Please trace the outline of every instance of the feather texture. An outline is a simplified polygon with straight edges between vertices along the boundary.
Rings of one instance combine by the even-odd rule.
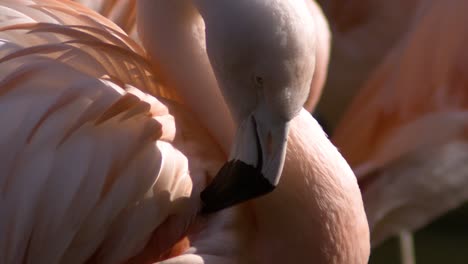
[[[200,204],[199,193],[227,159],[220,145],[230,143],[221,136],[216,143],[205,128],[220,127],[232,134],[228,119],[221,119],[207,127],[203,122],[205,115],[196,116],[187,99],[198,100],[208,117],[226,109],[210,102],[223,103],[211,95],[215,86],[199,90],[190,78],[185,80],[190,95],[183,97],[158,83],[153,73],[158,67],[150,67],[141,49],[114,24],[80,5],[70,1],[32,0],[4,1],[0,6],[0,121],[7,125],[0,132],[0,216],[0,251],[0,263],[235,263],[287,263],[311,259],[320,263],[344,262],[349,263],[366,263],[369,255],[368,227],[357,182],[350,168],[326,137],[317,122],[304,110],[292,120],[288,147],[293,151],[286,159],[283,183],[274,194],[210,216],[197,214]],[[151,6],[141,5],[148,16],[147,33],[155,33]],[[177,71],[191,59],[175,52],[179,61],[173,65]],[[203,38],[202,24],[196,24],[197,29],[189,38]],[[201,66],[194,63],[191,74],[206,73]],[[160,11],[159,23],[175,18]],[[170,56],[161,61],[151,60],[162,64],[173,62]],[[288,214],[280,213],[279,208],[287,208]],[[159,26],[161,30],[171,33],[166,26]],[[324,21],[317,21],[317,27],[324,26]],[[318,61],[326,61],[328,56],[321,56]],[[309,106],[316,100],[312,94]],[[181,46],[188,43],[175,41]],[[316,162],[309,162],[310,155]],[[285,245],[293,245],[283,251]]]
[[[134,39],[138,41],[138,35],[136,25],[136,0],[74,0],[88,7],[114,22]]]
[[[222,164],[224,157],[216,145],[196,123],[186,116],[187,112],[170,90],[159,85],[138,45],[113,24],[77,4],[66,2],[22,0],[18,1],[3,1],[0,10],[0,121],[6,125],[0,132],[0,216],[0,263],[82,263],[87,261],[99,263],[120,263],[141,252],[153,237],[156,229],[169,221],[179,223],[177,233],[158,238],[162,241],[158,248],[152,248],[156,257],[168,249],[187,231],[191,217],[198,209],[189,199]],[[188,162],[187,156],[198,156]]]

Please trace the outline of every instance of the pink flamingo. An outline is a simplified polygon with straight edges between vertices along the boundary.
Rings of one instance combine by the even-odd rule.
[[[295,1],[277,1],[280,8],[276,11],[293,12],[304,16],[289,40],[298,45],[292,54],[286,53],[284,59],[293,64],[272,64],[261,78],[248,79],[255,85],[269,84],[268,76],[282,77],[299,85],[288,96],[302,95],[297,101],[291,99],[285,109],[266,109],[288,114],[284,117],[289,128],[287,147],[288,151],[283,164],[268,165],[268,158],[276,160],[277,155],[266,149],[264,167],[274,166],[261,176],[273,181],[282,173],[281,182],[273,193],[251,200],[244,196],[233,204],[224,200],[222,191],[217,194],[224,208],[246,199],[249,201],[207,216],[199,214],[202,205],[199,194],[211,180],[226,158],[227,143],[219,139],[232,137],[233,131],[223,132],[233,125],[229,119],[218,119],[219,123],[212,124],[199,118],[206,108],[200,106],[199,97],[189,97],[174,80],[174,91],[158,84],[153,73],[155,69],[164,72],[153,54],[146,61],[144,51],[118,27],[87,9],[71,2],[44,0],[3,1],[0,12],[5,19],[0,20],[2,45],[0,49],[0,120],[10,125],[2,131],[0,155],[4,161],[0,176],[1,190],[0,211],[3,216],[0,221],[0,258],[3,263],[29,262],[40,263],[136,263],[160,261],[164,263],[277,263],[309,261],[320,263],[366,263],[369,255],[368,228],[357,183],[350,168],[326,137],[320,127],[301,106],[306,101],[315,66],[314,55],[302,45],[315,49],[314,20],[305,5]],[[240,158],[247,162],[258,161],[259,148],[251,154],[241,150],[250,149],[242,140],[234,140]],[[258,1],[251,15],[256,17],[258,12],[273,12],[265,2]],[[210,110],[219,116],[230,112],[217,102]],[[209,102],[213,91],[211,86],[198,92]],[[283,48],[274,45],[252,50],[269,54],[268,49]],[[221,1],[212,7],[221,8],[223,3],[235,10],[236,4]],[[304,38],[301,29],[309,33],[311,43],[294,38]],[[168,70],[160,79],[172,84]],[[243,189],[233,188],[228,195],[239,195]],[[261,36],[268,36],[270,24],[266,24]],[[231,184],[235,173],[220,183]],[[268,103],[286,102],[272,97]],[[251,1],[240,1],[237,5],[250,5]],[[263,193],[254,188],[253,197]],[[212,14],[205,9],[204,19]],[[270,76],[269,70],[279,74]],[[271,146],[277,144],[273,136]]]

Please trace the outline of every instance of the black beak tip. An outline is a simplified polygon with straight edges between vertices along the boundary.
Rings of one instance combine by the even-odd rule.
[[[263,175],[260,169],[245,163],[239,160],[234,160],[226,163],[221,169],[210,184],[202,191],[200,195],[202,202],[201,214],[206,214],[213,213],[238,204],[243,202],[266,194],[274,190],[275,186],[270,183]]]

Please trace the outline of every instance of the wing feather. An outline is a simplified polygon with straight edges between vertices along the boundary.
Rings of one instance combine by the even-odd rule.
[[[113,21],[115,23],[126,32],[134,39],[137,40],[138,38],[136,30],[136,0],[74,0],[90,8]]]
[[[142,48],[110,21],[78,4],[71,2],[62,3],[53,1],[47,1],[29,0],[22,3],[6,0],[3,6],[5,14],[8,14],[8,21],[15,20],[20,20],[25,22],[6,23],[0,24],[0,38],[4,43],[0,51],[0,59],[2,63],[14,59],[29,60],[32,54],[56,59],[98,78],[105,76],[113,80],[134,86],[146,91],[153,95],[181,102],[176,92],[160,85],[153,72],[151,64],[144,58],[145,54]],[[7,13],[16,9],[16,13]]]
[[[102,18],[77,4],[45,0],[4,0],[0,6],[0,122],[4,125],[0,132],[0,214],[0,251],[0,263],[80,263],[87,262],[109,263],[122,262],[146,248],[159,226],[169,222],[177,233],[159,233],[164,249],[168,249],[184,235],[193,216],[198,209],[198,203],[190,202],[195,188],[198,192],[206,180],[220,168],[225,158],[218,146],[190,116],[172,91],[160,86],[140,48],[114,25],[109,22],[99,23]],[[151,248],[157,256],[158,248]],[[190,162],[186,156],[195,157]]]
[[[12,263],[24,256],[26,262],[72,263],[84,262],[92,256],[104,263],[112,263],[122,261],[142,250],[151,237],[153,231],[170,214],[175,212],[176,199],[190,196],[192,186],[185,156],[166,142],[157,143],[163,134],[164,124],[174,122],[172,118],[155,119],[161,106],[155,99],[133,88],[126,90],[110,81],[97,79],[59,62],[47,59],[43,59],[18,68],[21,74],[12,70],[13,77],[6,75],[0,99],[0,112],[5,113],[17,108],[14,115],[13,129],[3,131],[1,157],[8,161],[6,170],[2,171],[2,211],[9,217],[0,221],[0,227],[7,234],[0,243],[2,255],[6,263]],[[128,224],[142,224],[137,229],[128,230]],[[11,115],[1,114],[2,122],[12,119]],[[57,73],[62,78],[53,79]],[[169,114],[166,108],[162,115]],[[41,168],[34,169],[40,163]],[[117,248],[121,254],[115,254]],[[27,166],[20,165],[26,161]]]

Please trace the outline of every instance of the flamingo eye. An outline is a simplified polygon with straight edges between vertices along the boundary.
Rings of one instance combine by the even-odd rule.
[[[263,85],[263,78],[259,76],[255,76],[254,79],[255,84],[260,87],[264,86]]]

